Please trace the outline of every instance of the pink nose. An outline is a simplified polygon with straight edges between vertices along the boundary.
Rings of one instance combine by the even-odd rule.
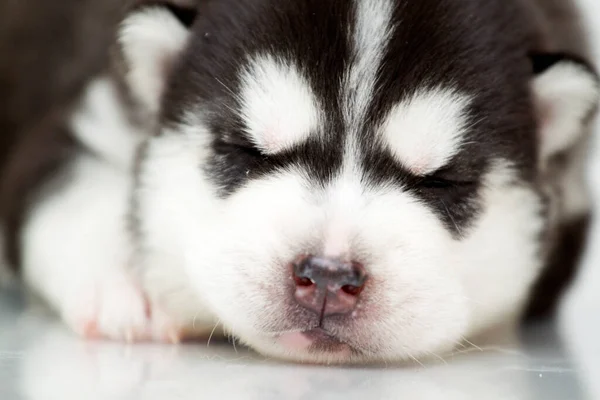
[[[360,294],[364,288],[367,277],[364,267],[360,263],[354,262],[346,262],[336,259],[308,256],[297,260],[293,265],[293,272],[295,284],[295,298],[300,305],[318,314],[321,318],[335,314],[345,314],[350,312],[355,308]]]

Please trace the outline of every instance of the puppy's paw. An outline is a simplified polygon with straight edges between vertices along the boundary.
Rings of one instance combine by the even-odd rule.
[[[131,342],[145,340],[151,338],[150,322],[151,312],[149,304],[143,292],[134,284],[132,280],[123,273],[107,277],[100,280],[78,285],[76,290],[66,300],[62,314],[63,318],[75,332],[86,338],[104,338]]]
[[[74,295],[70,297],[62,314],[63,318],[74,331],[81,336],[88,339],[107,339],[131,343],[145,341],[154,341],[175,344],[181,342],[183,335],[183,330],[158,306],[150,302],[144,292],[128,276],[116,274],[107,279],[79,286]]]

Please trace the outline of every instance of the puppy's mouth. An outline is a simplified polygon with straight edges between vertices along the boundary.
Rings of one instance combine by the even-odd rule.
[[[281,334],[276,341],[288,351],[319,353],[347,353],[348,356],[354,351],[353,347],[343,340],[322,328],[318,327],[304,331],[287,333]]]

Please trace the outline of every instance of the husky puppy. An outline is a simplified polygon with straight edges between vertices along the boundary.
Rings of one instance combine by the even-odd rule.
[[[551,310],[573,272],[585,235],[590,205],[583,172],[590,123],[600,96],[598,78],[588,62],[585,35],[572,4],[529,0],[347,0],[220,0],[202,2],[191,12],[160,5],[136,7],[121,24],[113,71],[92,81],[63,130],[78,146],[52,176],[29,190],[21,224],[11,233],[25,282],[60,313],[65,322],[80,335],[130,341],[151,339],[175,342],[186,337],[224,331],[263,354],[284,359],[317,363],[396,361],[446,352],[462,341],[499,326],[511,326],[523,315],[543,315]]]

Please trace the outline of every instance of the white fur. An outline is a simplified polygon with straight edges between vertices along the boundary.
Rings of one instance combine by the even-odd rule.
[[[560,211],[562,220],[571,220],[589,212],[591,206],[590,195],[587,185],[585,170],[588,161],[590,128],[592,120],[587,120],[598,104],[600,97],[600,87],[595,76],[583,67],[571,62],[560,62],[547,70],[533,80],[532,87],[539,121],[540,151],[540,161],[542,172],[546,169],[551,157],[561,152],[569,151],[571,160],[565,168],[557,173],[553,171],[548,183],[560,192]]]
[[[128,69],[127,78],[130,86],[137,99],[155,116],[158,111],[161,97],[168,72],[175,57],[185,46],[189,33],[187,29],[167,10],[159,6],[134,13],[124,21],[120,30],[119,41],[122,47]]]
[[[248,134],[255,145],[266,154],[274,154],[298,145],[302,143],[310,136],[318,133],[320,116],[320,106],[308,82],[293,63],[267,55],[257,56],[250,61],[241,76],[240,100],[242,105],[242,113]]]
[[[62,171],[43,187],[26,218],[22,234],[24,276],[26,283],[44,297],[69,325],[81,335],[106,337],[129,340],[152,337],[158,340],[174,340],[178,333],[169,318],[156,306],[150,319],[147,313],[148,304],[142,290],[128,270],[131,256],[131,244],[126,224],[130,196],[132,165],[134,154],[144,134],[130,123],[123,111],[113,83],[109,78],[99,78],[90,84],[70,122],[74,134],[86,148],[65,166]]]
[[[180,327],[155,303],[149,304],[135,277],[129,273],[131,250],[125,219],[129,196],[130,176],[98,159],[83,155],[73,161],[60,179],[67,179],[67,185],[57,191],[45,195],[41,201],[34,205],[25,223],[22,235],[24,279],[28,285],[41,295],[74,331],[85,337],[103,337],[131,341],[151,338],[160,341],[178,341]],[[152,307],[152,315],[147,313]]]
[[[124,339],[145,328],[145,304],[142,295],[129,280],[125,272],[129,254],[125,225],[125,216],[129,181],[127,175],[88,156],[82,156],[72,163],[61,179],[68,179],[68,185],[55,192],[43,196],[43,200],[34,205],[25,223],[22,236],[24,250],[23,257],[24,277],[29,286],[37,290],[60,314],[71,327],[81,334],[90,334],[95,324],[98,331],[111,337]]]
[[[381,128],[381,132],[384,142],[392,152],[399,162],[418,175],[425,175],[442,167],[460,150],[460,146],[469,123],[467,119],[467,109],[470,103],[470,97],[451,89],[438,88],[424,91],[418,91],[409,98],[396,105],[389,114]]]
[[[391,20],[394,4],[391,0],[354,0],[354,6],[356,10],[354,24],[350,33],[351,42],[349,46],[353,53],[353,62],[348,66],[344,79],[341,96],[343,100],[342,108],[347,136],[344,159],[344,167],[345,173],[359,173],[357,163],[359,148],[357,141],[358,130],[365,119],[375,88],[376,79],[386,48],[394,30]]]
[[[485,180],[481,201],[485,208],[467,237],[454,243],[453,253],[462,260],[458,271],[472,314],[470,330],[474,332],[480,332],[498,321],[514,322],[527,296],[530,286],[538,275],[542,264],[540,257],[539,236],[545,227],[545,222],[542,216],[543,204],[537,193],[529,187],[522,184],[515,184],[515,173],[508,162],[497,162]]]
[[[149,161],[143,164],[140,176],[140,190],[136,195],[140,200],[138,207],[141,235],[143,239],[137,262],[140,268],[138,274],[151,298],[161,303],[162,307],[183,325],[191,326],[197,331],[211,332],[216,321],[213,313],[201,299],[201,292],[195,292],[190,289],[184,261],[187,246],[204,248],[204,240],[190,231],[190,225],[206,226],[217,223],[218,217],[215,201],[216,193],[198,172],[197,165],[201,164],[206,154],[208,135],[201,121],[195,117],[190,117],[190,124],[177,133],[167,132],[162,136],[151,140],[146,151]]]
[[[108,162],[124,170],[130,170],[132,166],[135,150],[147,134],[133,125],[128,119],[123,106],[118,97],[114,82],[109,77],[102,77],[91,82],[86,91],[79,107],[74,114],[70,124],[75,136],[90,150]]]
[[[364,118],[371,100],[378,70],[386,48],[394,29],[391,23],[391,19],[394,3],[389,0],[355,0],[356,17],[350,37],[352,41],[350,45],[354,55],[354,62],[349,65],[343,89],[342,97],[346,101],[343,108],[348,131],[353,131]]]
[[[541,159],[546,160],[551,156],[574,145],[584,131],[584,120],[597,105],[600,91],[597,80],[589,72],[579,65],[568,62],[561,62],[552,67],[534,80],[532,84],[537,107],[540,115]]]
[[[572,149],[572,162],[562,173],[554,176],[551,183],[559,186],[561,191],[560,206],[563,221],[569,221],[589,213],[593,205],[586,169],[589,165],[590,147],[590,140],[582,140]],[[589,127],[582,127],[584,134],[589,135],[591,132]]]
[[[509,166],[498,164],[488,175],[484,192],[484,210],[476,225],[463,241],[456,241],[433,213],[411,195],[393,188],[367,189],[360,184],[359,175],[343,174],[324,190],[313,186],[303,172],[294,168],[252,182],[225,200],[218,200],[214,194],[216,189],[195,165],[203,158],[202,123],[182,129],[182,136],[171,134],[153,140],[144,177],[145,187],[140,210],[152,253],[162,254],[154,265],[153,291],[178,299],[187,294],[187,305],[194,304],[189,311],[176,307],[169,310],[180,314],[179,320],[189,319],[194,306],[199,316],[195,326],[205,323],[204,330],[210,330],[215,316],[226,329],[261,352],[280,357],[326,362],[336,360],[341,355],[294,352],[278,343],[278,335],[287,331],[289,274],[286,266],[297,254],[327,252],[332,255],[363,261],[371,273],[372,292],[367,294],[351,325],[346,328],[336,328],[341,338],[366,351],[370,359],[394,360],[449,349],[464,336],[474,334],[510,315],[523,301],[539,266],[536,237],[544,223],[538,215],[540,205],[536,194],[528,188],[514,185],[514,176]],[[174,282],[173,271],[183,268],[186,278],[177,280],[181,290],[188,281],[194,290],[187,288],[170,295],[165,289]],[[169,269],[161,270],[160,263],[168,263]]]

